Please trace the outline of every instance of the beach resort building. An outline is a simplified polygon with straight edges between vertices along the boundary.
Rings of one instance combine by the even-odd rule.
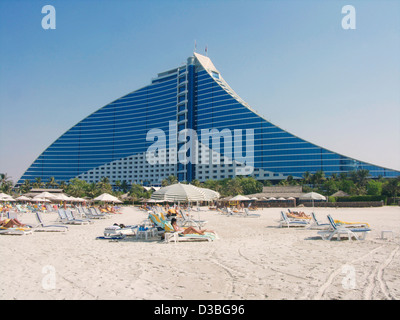
[[[313,173],[322,170],[327,176],[366,168],[372,177],[397,177],[400,172],[368,163],[342,155],[304,140],[268,121],[239,97],[227,83],[208,57],[194,53],[185,64],[158,74],[147,86],[131,92],[102,107],[69,129],[37,157],[19,180],[18,185],[27,179],[32,181],[39,176],[45,182],[54,177],[56,181],[68,181],[75,177],[90,182],[97,182],[103,177],[108,177],[112,185],[117,181],[153,186],[159,186],[162,180],[171,175],[177,176],[179,181],[184,181],[232,178],[238,175],[252,176],[258,180],[280,180],[290,176],[300,179],[305,172]]]

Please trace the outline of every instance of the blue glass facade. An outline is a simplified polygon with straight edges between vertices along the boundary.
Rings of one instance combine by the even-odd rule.
[[[21,177],[17,184],[22,183],[25,179],[32,180],[39,176],[45,182],[52,176],[59,181],[68,181],[75,176],[93,183],[104,177],[109,177],[111,181],[158,184],[162,179],[171,174],[177,175],[180,181],[197,179],[201,180],[226,178],[235,176],[234,165],[222,163],[205,165],[175,163],[177,164],[151,165],[146,163],[144,154],[154,142],[146,140],[147,133],[155,128],[171,133],[170,121],[176,121],[178,131],[185,129],[193,129],[200,137],[202,130],[219,130],[252,129],[254,133],[252,140],[243,141],[243,150],[251,145],[254,150],[254,170],[251,174],[260,180],[267,179],[280,179],[290,175],[300,178],[306,170],[311,173],[321,170],[327,175],[361,169],[367,169],[372,177],[399,177],[399,172],[370,164],[335,153],[301,139],[267,121],[238,97],[225,81],[208,58],[195,53],[188,61],[187,65],[161,73],[147,86],[124,96],[108,104],[81,121],[62,135],[40,155]],[[241,151],[233,150],[233,159],[239,158]],[[224,155],[223,148],[225,140],[221,139],[221,148],[217,151]],[[178,141],[177,146],[179,150],[184,142]]]

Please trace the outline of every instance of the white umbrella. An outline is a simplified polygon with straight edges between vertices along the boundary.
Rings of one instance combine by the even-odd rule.
[[[121,203],[121,202],[118,198],[107,193],[104,193],[99,196],[93,199],[95,201],[112,202]]]
[[[23,201],[27,201],[31,200],[31,198],[23,195],[15,199],[18,200]]]
[[[238,195],[230,199],[230,201],[244,201],[249,200],[251,199],[247,197],[242,195]]]
[[[50,202],[50,200],[43,198],[37,197],[37,196],[33,198],[32,197],[32,201],[37,202]]]
[[[300,196],[300,199],[319,200],[326,200],[326,197],[318,193],[314,192],[310,192]]]
[[[53,199],[57,198],[57,195],[50,193],[46,191],[44,192],[43,192],[35,196],[34,198],[36,197],[49,199]]]
[[[189,184],[182,184],[178,183],[164,187],[163,187],[156,191],[152,194],[151,199],[157,200],[172,201],[170,202],[179,201],[207,201],[208,198],[205,193],[202,189]]]
[[[4,193],[0,193],[0,201],[15,201],[15,199],[9,195]]]
[[[205,197],[206,197],[206,201],[211,201],[219,199],[220,195],[221,194],[216,191],[212,190],[212,189],[196,187],[200,189],[200,192],[204,193]]]
[[[274,197],[271,197],[267,199],[269,200],[267,201],[278,200]]]
[[[70,197],[69,197],[66,195],[62,193],[60,194],[58,194],[56,198],[53,198],[53,200],[66,201],[70,201]]]
[[[17,201],[14,198],[9,195],[4,193],[0,193],[0,201]]]
[[[306,200],[312,200],[313,208],[314,206],[314,200],[326,200],[326,197],[318,193],[314,192],[310,192],[300,196],[299,199]]]

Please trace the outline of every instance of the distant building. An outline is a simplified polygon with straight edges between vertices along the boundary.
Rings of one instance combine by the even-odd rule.
[[[232,178],[238,175],[250,175],[259,180],[281,180],[291,176],[298,180],[306,171],[313,173],[322,170],[328,176],[363,169],[369,170],[371,177],[398,177],[400,172],[360,161],[334,152],[306,141],[282,129],[264,118],[239,97],[227,83],[208,57],[194,53],[185,64],[161,73],[146,86],[130,93],[108,104],[85,118],[63,134],[41,153],[20,178],[17,184],[22,184],[24,180],[34,181],[38,176],[45,183],[52,177],[57,181],[67,181],[76,177],[90,183],[97,182],[103,177],[107,177],[113,186],[116,181],[153,186],[160,186],[162,180],[171,175],[177,176],[179,181],[191,181],[195,179],[202,181]],[[198,147],[196,154],[191,152],[190,156],[197,157],[198,161],[179,161],[180,151],[185,152],[185,147]],[[204,132],[213,132],[209,139],[196,144],[194,136],[201,137]],[[156,152],[149,157],[149,151],[156,143],[165,144],[165,148],[158,148]],[[186,141],[186,136],[190,136],[190,145]],[[152,161],[158,158],[165,161]],[[216,142],[216,146],[210,142]]]

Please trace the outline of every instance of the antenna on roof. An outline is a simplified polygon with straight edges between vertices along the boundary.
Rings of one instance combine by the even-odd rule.
[[[195,39],[194,44],[194,52],[196,52],[197,48],[197,44]]]
[[[206,56],[208,56],[208,49],[206,44],[205,49]]]

